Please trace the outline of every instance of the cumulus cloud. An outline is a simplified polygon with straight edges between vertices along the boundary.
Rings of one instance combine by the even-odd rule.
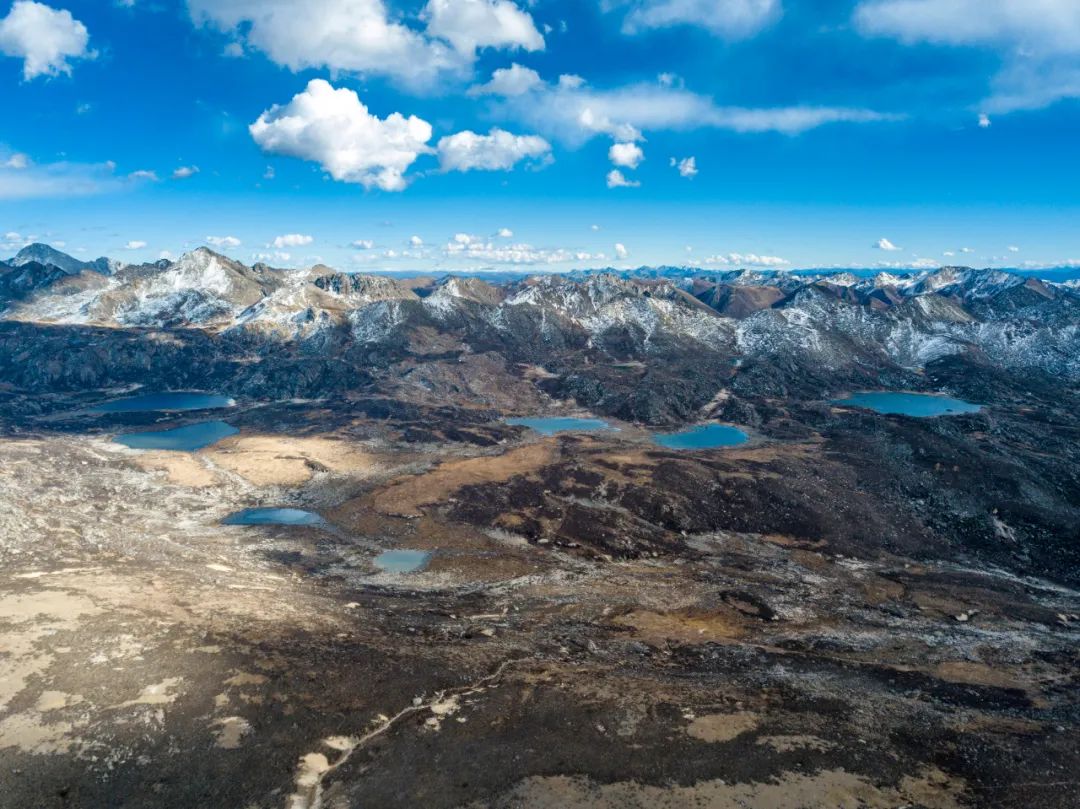
[[[423,246],[424,242],[422,238],[416,235],[412,235],[408,240],[409,244],[413,247],[419,247]]]
[[[496,235],[500,238],[508,239],[513,238],[514,234],[513,231],[508,228],[501,228]]]
[[[614,251],[616,259],[621,260],[627,259],[629,255],[628,249],[621,243],[616,243],[614,246]]]
[[[671,167],[676,168],[682,178],[691,179],[699,173],[696,163],[696,159],[693,155],[682,160],[672,157],[670,163]]]
[[[187,179],[199,173],[200,169],[196,166],[180,166],[172,174],[172,178],[175,180]]]
[[[287,234],[276,237],[271,244],[276,249],[301,247],[312,244],[314,240],[313,236],[301,234]]]
[[[236,248],[242,245],[242,241],[233,236],[206,236],[207,243],[213,246],[221,248]]]
[[[402,191],[406,186],[404,173],[420,155],[432,152],[427,144],[432,135],[431,125],[417,117],[393,113],[383,120],[371,114],[355,92],[346,88],[336,89],[326,80],[314,79],[285,106],[275,105],[261,115],[249,128],[252,137],[265,152],[290,156],[319,163],[335,180],[379,188],[386,191]]]
[[[618,188],[635,188],[640,186],[640,182],[629,180],[619,169],[612,169],[606,176],[606,184],[609,189]]]
[[[500,49],[521,49],[527,51],[542,51],[545,45],[544,38],[536,28],[530,15],[508,0],[430,0],[421,16],[427,21],[427,34],[442,39],[450,43],[457,52],[464,54],[473,54],[478,49],[488,47]]]
[[[491,82],[474,88],[472,93],[482,92],[499,98],[494,105],[494,112],[522,122],[541,133],[577,146],[598,135],[607,135],[620,142],[641,141],[646,130],[686,130],[716,128],[749,133],[772,132],[794,135],[826,124],[843,122],[862,123],[896,120],[897,116],[858,108],[803,106],[765,108],[721,107],[710,98],[679,87],[652,83],[629,85],[612,89],[590,88],[580,76],[562,75],[555,82],[533,81],[511,83],[494,74]]]
[[[147,247],[147,242],[139,240],[133,240],[126,243],[124,247],[125,250],[139,250],[143,249]]]
[[[697,25],[707,29],[716,35],[731,40],[744,39],[757,33],[781,15],[781,0],[637,0],[630,4],[631,8],[624,21],[623,30],[628,33],[635,33],[644,29],[664,28],[679,25]]]
[[[477,85],[469,89],[468,94],[472,96],[491,95],[510,97],[522,95],[543,84],[540,74],[532,69],[514,63],[508,68],[501,68],[494,71],[491,80],[485,84]]]
[[[28,81],[39,76],[71,75],[72,70],[69,60],[93,58],[95,54],[88,50],[89,35],[86,27],[66,10],[56,10],[47,5],[31,0],[17,0],[6,17],[0,20],[0,53],[23,60],[23,77]]]
[[[894,0],[864,0],[855,11],[855,25],[865,35],[890,37],[907,44],[927,43],[945,46],[981,47],[994,50],[1001,55],[1002,65],[992,82],[991,95],[980,104],[987,113],[1001,113],[1045,107],[1062,99],[1080,97],[1080,4],[1072,0]]]
[[[872,246],[876,249],[887,251],[898,251],[903,249],[895,245],[888,238],[881,238]]]
[[[157,173],[151,170],[137,170],[128,174],[128,178],[132,180],[141,181],[157,182],[159,179]]]
[[[751,254],[730,253],[725,255],[716,255],[707,257],[704,261],[705,264],[710,265],[742,267],[756,267],[775,268],[784,267],[790,264],[788,260],[775,256]]]
[[[990,117],[984,113],[979,115],[978,118],[977,123],[979,127],[985,129],[991,127],[992,123]]]
[[[1013,245],[1011,245],[1007,247],[1007,251],[1014,253],[1020,252],[1020,247]]]
[[[464,131],[439,139],[437,150],[442,170],[466,172],[472,170],[496,171],[513,169],[516,164],[524,160],[537,161],[551,160],[551,144],[541,137],[529,135],[515,135],[498,128],[493,128],[486,136],[470,131]]]
[[[30,159],[26,154],[20,153],[14,153],[3,162],[3,168],[9,169],[20,170],[27,168],[30,164]]]
[[[508,0],[429,0],[418,19],[426,24],[426,31],[390,17],[385,0],[320,0],[316,15],[309,0],[187,0],[193,23],[218,29],[246,49],[260,50],[276,63],[297,72],[312,68],[389,76],[407,84],[420,86],[432,83],[445,74],[461,74],[473,65],[477,50],[486,47],[512,49],[539,50],[545,45],[529,14]]]
[[[610,147],[608,155],[610,160],[614,165],[631,169],[636,169],[644,159],[644,152],[635,142],[626,142],[624,143],[615,143]]]
[[[375,244],[373,240],[362,239],[351,242],[352,247],[359,250],[374,250]]]

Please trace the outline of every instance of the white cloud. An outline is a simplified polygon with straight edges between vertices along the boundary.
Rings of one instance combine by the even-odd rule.
[[[855,11],[855,26],[866,35],[892,37],[906,44],[927,43],[945,46],[981,47],[994,50],[1001,55],[1001,67],[991,82],[991,95],[980,104],[987,113],[1001,113],[1045,107],[1062,99],[1080,97],[1080,4],[1072,0],[864,0]]]
[[[550,160],[551,144],[539,136],[518,136],[494,127],[487,135],[481,135],[468,130],[439,139],[437,150],[442,171],[456,171],[485,170],[489,171],[510,170],[519,162],[525,160],[541,161]]]
[[[974,248],[966,247],[961,247],[960,252],[965,254],[969,254],[974,252]]]
[[[143,180],[153,182],[157,182],[159,179],[157,173],[151,170],[136,170],[128,175],[129,179],[138,181]]]
[[[478,47],[540,49],[544,43],[530,16],[508,0],[431,0],[418,17],[428,25],[425,31],[392,17],[384,0],[298,0],[187,0],[192,22],[222,31],[243,47],[263,52],[276,63],[297,72],[312,68],[389,76],[411,86],[428,86],[444,75],[465,74],[475,60]]]
[[[267,167],[263,175],[263,179],[269,181],[274,180],[276,175],[275,170],[273,166],[267,166]]]
[[[497,233],[497,237],[506,239],[513,238],[514,234],[513,231],[507,228],[501,228]]]
[[[36,164],[23,154],[7,155],[0,149],[0,200],[9,200],[39,198],[60,198],[92,195],[120,190],[125,187],[125,181],[115,175],[116,165],[111,162],[92,164],[65,162],[46,164]]]
[[[287,247],[292,248],[310,245],[314,240],[313,236],[301,234],[287,234],[276,237],[272,242],[272,246],[280,250]]]
[[[172,178],[175,180],[187,179],[199,173],[200,169],[196,166],[180,166],[172,174]]]
[[[954,251],[945,251],[943,254],[944,257],[955,257],[955,254],[956,255]]]
[[[696,158],[691,156],[680,160],[673,157],[670,162],[671,167],[676,168],[682,178],[693,179],[699,172],[696,163]]]
[[[608,90],[590,88],[579,76],[563,75],[555,83],[537,82],[511,85],[495,79],[472,90],[502,97],[494,106],[494,112],[522,122],[546,136],[553,136],[576,146],[598,135],[606,135],[622,142],[641,141],[643,130],[690,130],[702,128],[717,128],[747,133],[776,132],[793,135],[827,124],[841,122],[862,123],[896,120],[898,116],[857,108],[800,106],[771,108],[720,107],[710,98],[682,88],[651,83],[630,85]]]
[[[249,128],[254,141],[265,151],[315,161],[336,180],[360,184],[367,188],[376,187],[386,191],[402,191],[406,186],[404,173],[420,155],[432,152],[427,143],[433,134],[430,124],[417,117],[393,113],[383,120],[371,114],[353,90],[336,89],[325,80],[313,78],[302,93],[297,94],[286,106],[275,105],[265,112]]]
[[[636,143],[632,142],[619,143],[617,142],[610,147],[608,155],[610,160],[614,165],[632,169],[636,169],[644,159],[644,152]]]
[[[612,169],[606,176],[606,184],[609,189],[618,188],[635,188],[640,186],[640,182],[627,179],[623,173],[617,169]]]
[[[147,242],[138,240],[133,240],[126,243],[124,247],[125,250],[139,250],[143,249],[147,247]]]
[[[6,17],[0,20],[0,53],[23,60],[23,77],[28,81],[38,76],[70,75],[72,69],[68,59],[93,58],[95,54],[87,50],[89,35],[85,25],[74,18],[69,11],[55,9],[32,0],[17,0]]]
[[[431,36],[446,40],[461,54],[474,54],[477,49],[488,47],[503,49],[543,50],[545,45],[544,39],[535,26],[531,16],[507,0],[430,0],[421,15],[427,22],[427,33]]]
[[[221,248],[236,248],[241,246],[241,240],[233,236],[206,236],[207,243],[213,246]]]
[[[902,261],[882,261],[875,264],[876,268],[884,270],[931,270],[940,268],[942,265],[938,261],[927,258],[918,258],[910,262]]]
[[[733,40],[746,38],[755,34],[781,15],[781,0],[636,0],[624,22],[624,31],[632,33],[645,29],[662,28],[687,24],[700,26],[723,38]]]
[[[590,226],[591,231],[597,232],[601,230],[600,226],[596,224],[594,224]]]
[[[474,86],[467,93],[472,96],[487,95],[495,95],[505,97],[512,97],[522,95],[542,85],[543,81],[540,76],[535,70],[514,63],[508,68],[501,68],[494,71],[491,79],[488,83]]]
[[[558,264],[573,262],[586,262],[604,259],[603,254],[595,254],[563,248],[540,248],[527,244],[495,244],[479,237],[459,232],[443,248],[444,255],[449,259],[477,261],[492,264],[527,265]]]
[[[716,255],[708,257],[704,260],[704,264],[711,265],[746,267],[753,266],[758,267],[775,268],[787,266],[791,263],[782,257],[752,254],[729,253],[725,255]]]
[[[1007,247],[1007,251],[1014,253],[1020,252],[1020,247],[1012,245],[1011,245]]]
[[[412,235],[408,241],[410,245],[414,247],[418,247],[423,246],[424,242],[422,238],[416,235]]]
[[[369,250],[374,249],[375,245],[374,241],[364,239],[351,242],[352,247],[359,250]]]
[[[903,249],[895,245],[888,238],[881,238],[872,246],[876,249],[887,251],[899,251]]]
[[[978,116],[978,120],[977,122],[979,127],[985,129],[991,127],[992,122],[989,116],[984,113]]]
[[[629,255],[628,249],[621,243],[616,243],[614,246],[614,251],[616,259],[621,260],[627,259]]]

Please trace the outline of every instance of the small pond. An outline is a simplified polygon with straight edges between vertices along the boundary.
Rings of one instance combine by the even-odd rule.
[[[709,424],[696,426],[680,432],[667,434],[661,433],[654,434],[653,438],[656,443],[666,448],[674,450],[692,450],[734,446],[744,444],[749,440],[749,436],[741,430],[726,425]]]
[[[431,553],[423,551],[400,549],[383,552],[375,558],[374,563],[381,571],[393,573],[407,573],[420,571],[426,567],[431,557]]]
[[[213,394],[186,392],[167,392],[146,394],[104,403],[93,408],[89,412],[96,413],[168,412],[226,408],[235,406],[235,400],[226,396]]]
[[[539,417],[535,418],[514,418],[506,419],[507,423],[514,426],[524,426],[542,434],[548,436],[563,432],[584,432],[616,430],[603,420],[588,418],[558,417]]]
[[[979,405],[943,395],[884,391],[856,393],[844,399],[833,400],[834,404],[848,405],[869,409],[882,414],[901,415],[923,418],[979,412],[983,408]]]
[[[290,508],[250,508],[233,514],[223,520],[223,524],[230,525],[264,526],[271,525],[300,526],[310,526],[323,524],[323,520],[319,515],[312,512]]]
[[[168,450],[186,452],[194,452],[212,445],[225,438],[238,433],[237,429],[222,421],[210,421],[169,430],[123,434],[116,436],[113,441],[133,449],[146,450]]]

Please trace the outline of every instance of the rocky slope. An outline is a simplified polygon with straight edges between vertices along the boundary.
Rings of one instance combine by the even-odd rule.
[[[7,325],[0,326],[0,368],[39,339],[61,358],[47,369],[12,369],[16,384],[33,388],[77,383],[107,385],[155,377],[163,356],[171,363],[160,371],[195,382],[223,367],[243,366],[236,380],[243,392],[262,395],[343,390],[365,379],[368,372],[409,358],[494,353],[510,364],[543,367],[547,393],[630,419],[661,422],[687,418],[728,386],[741,394],[820,396],[837,389],[883,382],[919,387],[927,369],[951,356],[1020,377],[1033,373],[1080,380],[1080,290],[998,271],[950,268],[904,276],[881,274],[867,279],[848,274],[809,276],[749,271],[630,277],[602,274],[526,278],[495,285],[476,278],[447,278],[436,283],[340,273],[324,266],[300,271],[246,266],[202,248],[171,262],[123,267],[108,275],[60,260],[64,267],[27,263],[0,275]],[[298,362],[311,364],[304,374],[294,375]],[[327,379],[324,364],[340,368]],[[178,343],[163,335],[187,335]]]

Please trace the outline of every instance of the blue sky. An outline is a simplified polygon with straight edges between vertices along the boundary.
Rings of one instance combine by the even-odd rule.
[[[1080,2],[1064,0],[423,0],[417,2],[262,0],[0,0],[0,257],[32,238],[51,242],[74,254],[147,261],[213,241],[234,258],[292,266],[322,261],[347,269],[476,268],[550,270],[609,265],[810,266],[1058,265],[1079,260]]]

